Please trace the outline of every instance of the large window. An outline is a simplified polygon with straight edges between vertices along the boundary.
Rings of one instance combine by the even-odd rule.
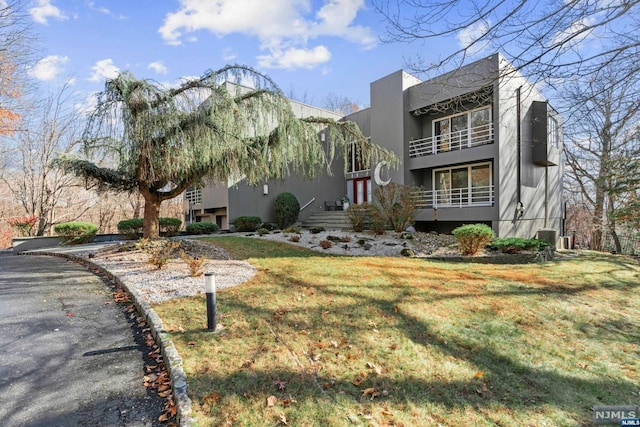
[[[491,107],[487,106],[478,109],[434,120],[433,125],[433,134],[438,153],[455,149],[459,149],[463,147],[483,144],[492,139],[491,128]]]
[[[347,172],[354,172],[365,171],[370,169],[369,165],[365,163],[363,154],[359,147],[355,143],[351,143],[348,148],[347,157],[348,158],[344,160],[348,163]]]
[[[433,171],[433,188],[435,195],[435,204],[440,205],[458,206],[465,205],[488,205],[493,203],[492,177],[491,170],[491,163],[483,163],[468,165],[437,169]]]

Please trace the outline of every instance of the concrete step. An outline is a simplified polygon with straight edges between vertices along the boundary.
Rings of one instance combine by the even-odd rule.
[[[323,211],[321,212],[317,212],[311,215],[307,220],[302,223],[302,226],[306,228],[317,227],[323,227],[328,230],[335,229],[351,229],[351,224],[345,211]]]

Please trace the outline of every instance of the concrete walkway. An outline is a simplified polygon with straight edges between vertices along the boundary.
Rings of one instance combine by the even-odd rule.
[[[98,277],[81,265],[58,257],[40,256],[15,256],[9,251],[0,251],[0,421],[1,426],[155,426],[162,410],[163,400],[148,394],[142,382],[146,351],[136,338],[138,330],[128,322],[121,308],[113,302],[109,287]]]

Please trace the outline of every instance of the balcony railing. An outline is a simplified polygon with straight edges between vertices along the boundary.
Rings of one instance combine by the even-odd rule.
[[[449,207],[458,207],[491,206],[494,204],[494,185],[489,186],[480,186],[468,188],[456,188],[445,190],[420,190],[418,193],[418,202],[416,206],[417,209]]]
[[[493,123],[489,123],[483,125],[465,129],[437,136],[413,140],[409,141],[409,149],[410,157],[419,157],[426,156],[438,153],[464,149],[481,145],[489,144],[493,142]]]

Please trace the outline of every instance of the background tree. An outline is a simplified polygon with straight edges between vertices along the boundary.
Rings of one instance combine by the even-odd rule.
[[[338,95],[332,92],[330,92],[325,98],[322,107],[330,111],[346,116],[356,112],[360,110],[358,104],[354,102],[345,96]]]
[[[32,61],[32,38],[26,17],[20,8],[20,2],[13,0],[0,1],[0,136],[12,134],[18,127],[20,119],[20,101],[28,86],[26,69]]]
[[[105,188],[123,192],[139,192],[144,199],[144,237],[158,237],[158,220],[161,203],[182,194],[188,187],[202,185],[205,178],[218,182],[227,182],[229,178],[242,177],[252,185],[266,178],[281,179],[293,173],[309,177],[317,176],[326,166],[328,173],[335,154],[345,153],[349,142],[354,142],[371,156],[395,160],[395,156],[380,147],[364,150],[370,146],[354,123],[317,118],[296,118],[282,92],[270,78],[245,66],[228,66],[216,71],[208,71],[200,78],[186,81],[176,87],[166,88],[155,82],[137,79],[131,73],[123,73],[106,83],[105,90],[99,96],[96,109],[90,118],[82,139],[87,155],[97,151],[112,154],[117,167],[111,168],[82,159],[62,157],[57,160],[59,164],[90,182]],[[254,89],[226,83],[230,80],[245,82],[252,79]],[[321,142],[317,133],[326,128],[329,135],[327,148]]]
[[[618,210],[624,208],[640,187],[640,142],[638,130],[640,119],[638,101],[635,95],[638,84],[634,81],[617,82],[617,71],[613,68],[603,68],[587,82],[574,82],[566,93],[566,100],[580,106],[566,128],[565,155],[569,168],[567,177],[569,186],[577,191],[576,201],[591,214],[590,240],[592,249],[603,249],[603,232],[608,231],[613,238],[617,251],[621,252],[621,247],[616,224]]]
[[[24,119],[24,125],[28,130],[17,132],[14,138],[6,143],[8,150],[5,167],[0,177],[13,197],[20,205],[24,214],[33,215],[38,218],[32,234],[42,236],[57,222],[71,221],[80,217],[90,206],[88,195],[79,193],[79,182],[75,177],[53,167],[52,162],[57,155],[62,152],[70,153],[76,149],[79,133],[78,124],[79,118],[73,107],[73,99],[68,96],[69,90],[65,86],[59,93],[39,102],[39,108],[30,112]]]
[[[543,81],[554,87],[566,79],[585,78],[597,73],[604,67],[611,66],[618,71],[616,77],[610,84],[638,78],[640,71],[637,60],[640,50],[640,0],[593,1],[587,0],[556,0],[541,2],[536,0],[500,1],[470,0],[432,1],[427,0],[372,0],[373,8],[383,16],[387,24],[387,42],[429,42],[441,38],[458,37],[459,48],[441,58],[419,57],[408,59],[408,68],[418,74],[442,67],[455,68],[479,53],[499,51],[519,70],[531,80]]]

